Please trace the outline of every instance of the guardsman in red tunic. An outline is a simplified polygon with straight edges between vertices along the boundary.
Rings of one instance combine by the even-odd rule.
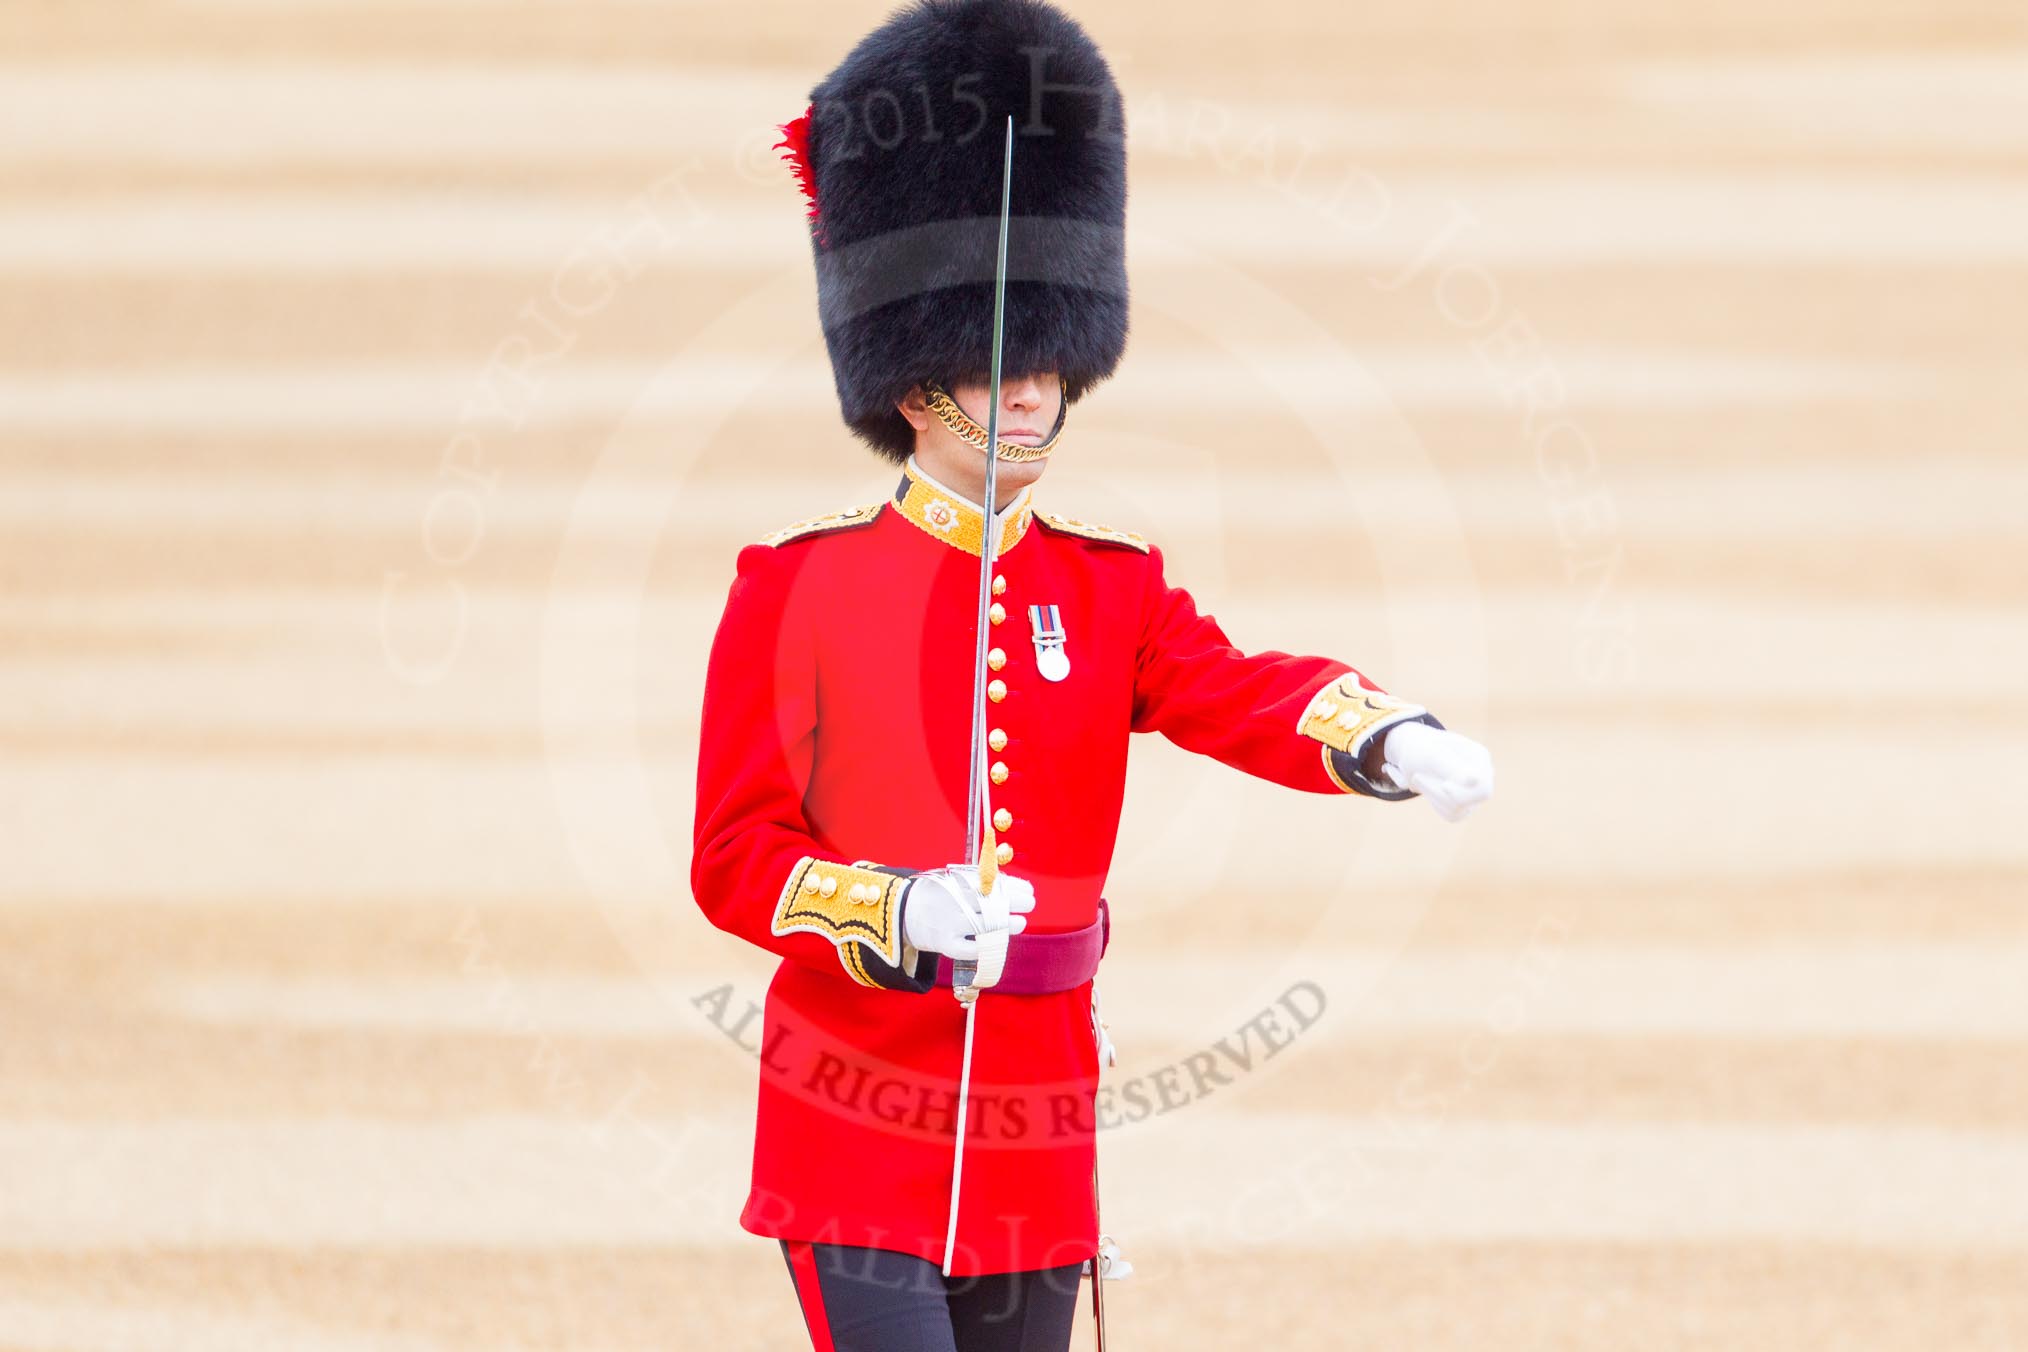
[[[1332,657],[1240,652],[1166,573],[1162,551],[1139,535],[1044,511],[1034,487],[1060,441],[1069,405],[1114,371],[1126,342],[1124,123],[1105,59],[1075,22],[1041,0],[920,0],[864,39],[819,86],[784,140],[808,196],[822,320],[846,425],[895,466],[888,496],[783,528],[742,550],[709,658],[700,749],[692,890],[710,922],[781,957],[766,997],[752,1182],[740,1225],[780,1241],[816,1348],[1059,1351],[1067,1346],[1082,1269],[1122,1267],[1101,1251],[1094,1169],[1095,1098],[1105,1040],[1092,981],[1111,929],[1105,890],[1120,817],[1130,734],[1150,731],[1251,774],[1306,792],[1400,799],[1421,794],[1454,820],[1491,792],[1485,750]],[[1002,170],[997,129],[1011,112],[1016,128],[988,644],[988,802],[1008,931],[1005,967],[977,1001],[951,1277],[944,1275],[966,1013],[950,991],[955,963],[979,954],[979,871],[951,863],[964,851],[985,492],[991,313]]]

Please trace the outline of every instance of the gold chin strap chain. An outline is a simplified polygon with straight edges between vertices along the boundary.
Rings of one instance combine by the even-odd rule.
[[[968,415],[936,381],[924,381],[927,407],[953,434],[984,454],[987,446],[987,430]],[[1067,405],[1067,401],[1060,404],[1055,426],[1045,440],[1033,446],[1001,439],[997,457],[1003,462],[1022,462],[1044,459],[1051,453],[1060,436],[1066,421]]]

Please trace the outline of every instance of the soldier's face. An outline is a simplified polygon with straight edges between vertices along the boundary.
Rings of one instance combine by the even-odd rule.
[[[902,411],[916,431],[916,457],[935,479],[972,495],[975,501],[983,497],[986,466],[985,454],[952,434],[927,408],[919,388],[902,401]],[[998,433],[1000,440],[1025,445],[1040,444],[1054,426],[1062,403],[1062,383],[1057,371],[1048,370],[1015,374],[1003,372]],[[996,499],[1003,500],[1040,478],[1048,463],[1048,459],[1020,462],[1000,461],[995,477]],[[953,383],[948,392],[961,409],[982,427],[989,423],[990,380],[972,380]]]

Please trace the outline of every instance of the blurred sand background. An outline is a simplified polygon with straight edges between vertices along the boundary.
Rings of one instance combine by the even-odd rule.
[[[1338,654],[1495,749],[1500,795],[1463,830],[1406,806],[1292,796],[1156,742],[1138,747],[1101,988],[1127,1079],[1184,1062],[1305,981],[1328,1003],[1293,1046],[1182,1108],[1101,1134],[1104,1220],[1138,1270],[1107,1290],[1117,1348],[1996,1348],[2028,1346],[2028,543],[2028,323],[2028,15],[2001,0],[1333,5],[1077,5],[1128,90],[1135,332],[1121,375],[1077,408],[1039,503],[1147,533],[1239,644]],[[756,1065],[699,1000],[758,1001],[772,962],[703,922],[684,888],[701,664],[738,545],[796,517],[881,497],[892,477],[838,426],[795,188],[767,144],[881,5],[10,1],[0,22],[0,1349],[795,1348],[807,1345],[775,1246],[740,1231]]]

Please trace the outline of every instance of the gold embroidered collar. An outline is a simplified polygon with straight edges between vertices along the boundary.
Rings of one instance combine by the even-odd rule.
[[[895,510],[918,528],[933,537],[976,556],[983,554],[985,512],[980,506],[933,479],[910,456],[894,496]],[[998,514],[1001,525],[1001,538],[995,556],[1007,553],[1027,534],[1032,518],[1032,484],[1023,488]]]

